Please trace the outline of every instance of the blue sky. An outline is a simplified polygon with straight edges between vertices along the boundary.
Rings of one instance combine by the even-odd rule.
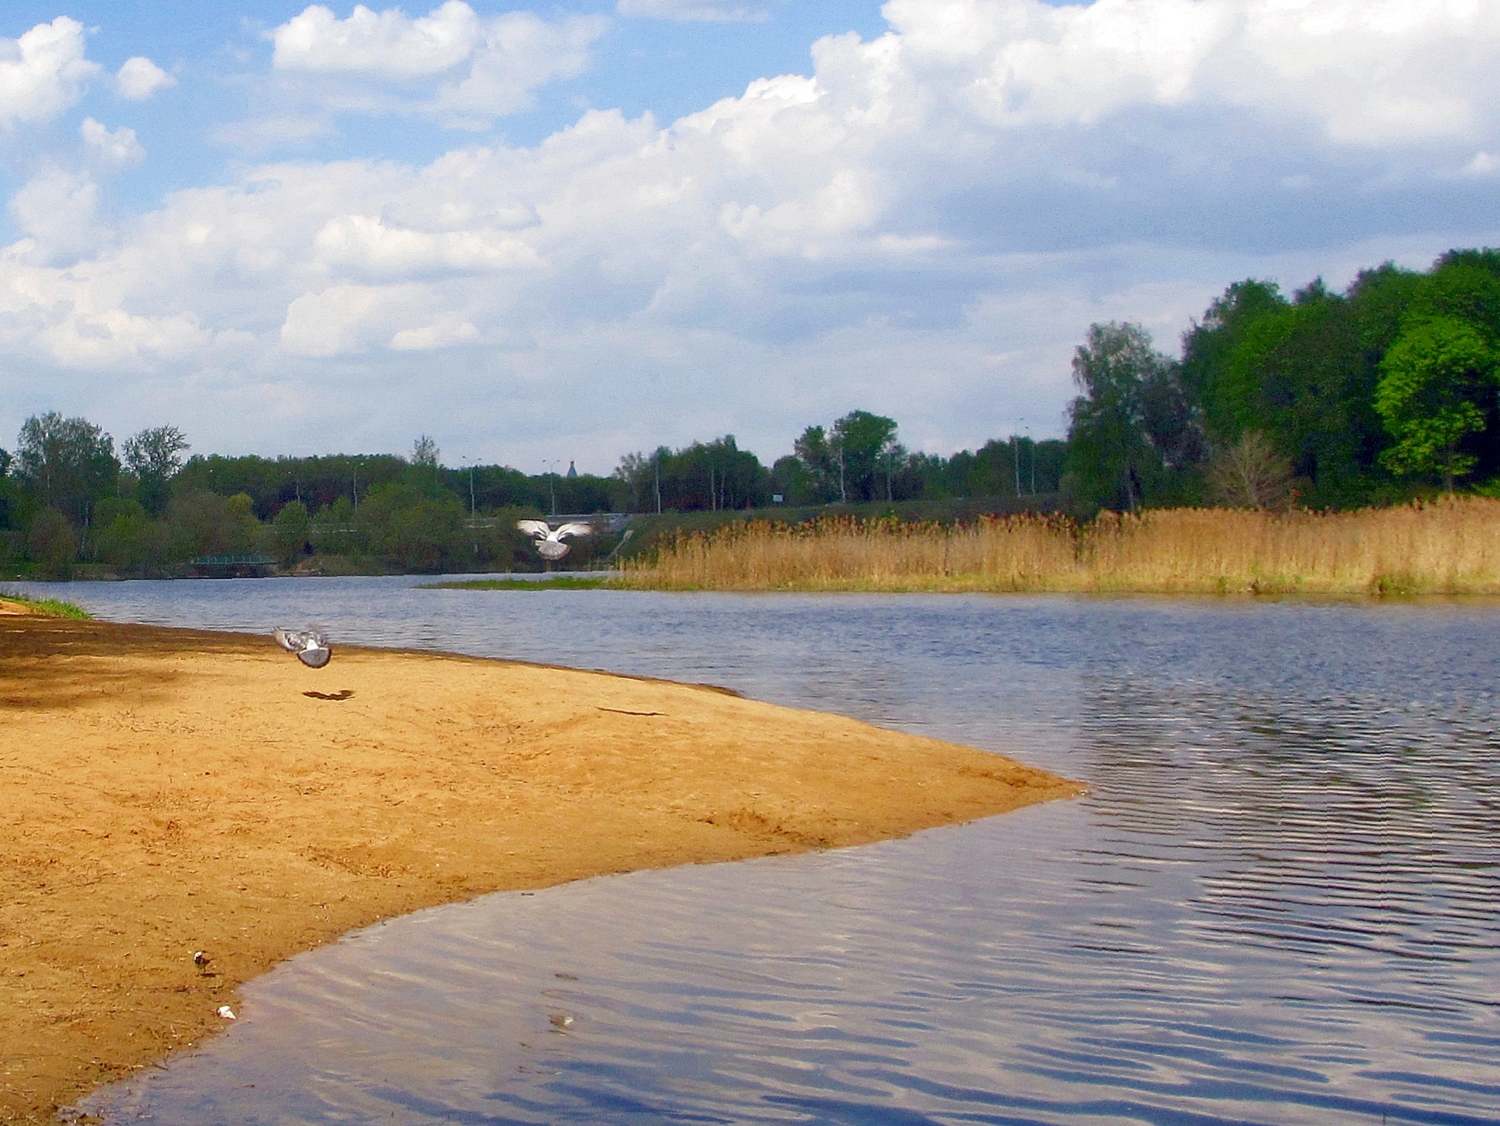
[[[84,414],[117,436],[171,421],[203,452],[405,451],[418,432],[436,435],[448,462],[471,456],[536,470],[551,457],[605,473],[630,451],[731,433],[770,461],[804,428],[861,407],[896,417],[908,446],[942,454],[1016,431],[1058,436],[1065,425],[1071,351],[1093,320],[1141,320],[1166,350],[1219,290],[1242,276],[1345,285],[1357,268],[1392,259],[1419,268],[1450,246],[1500,244],[1500,6],[1480,0],[1100,0],[1089,6],[1018,0],[596,0],[533,6],[430,0],[414,5],[23,3],[0,13],[0,445],[35,411]]]

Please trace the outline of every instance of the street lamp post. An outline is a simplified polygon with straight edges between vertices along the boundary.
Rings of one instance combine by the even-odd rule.
[[[477,513],[474,480],[474,458],[466,456],[463,460],[468,464],[469,486],[471,505],[471,518],[470,522],[471,536],[475,558],[477,563],[479,551],[477,540]]]
[[[1015,493],[1018,500],[1021,495],[1020,486],[1021,482],[1019,474],[1019,435],[1013,431],[1012,439],[1013,453],[1013,474]]]
[[[543,459],[544,466],[547,470],[549,488],[550,514],[556,516],[555,481],[556,473],[554,468],[559,459]]]
[[[1023,428],[1026,432],[1028,438],[1032,443],[1030,450],[1030,495],[1035,496],[1036,492],[1035,472],[1036,466],[1036,443],[1028,425],[1023,418],[1022,421]]]

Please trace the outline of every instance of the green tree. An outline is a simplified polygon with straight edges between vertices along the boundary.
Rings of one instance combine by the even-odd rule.
[[[70,576],[78,553],[79,542],[66,515],[55,508],[48,507],[40,510],[32,520],[27,537],[27,547],[30,557],[41,566],[49,577],[66,578]]]
[[[309,538],[311,520],[307,509],[300,501],[292,501],[281,508],[273,522],[273,534],[279,556],[283,564],[292,565],[302,557]]]
[[[802,505],[816,503],[822,500],[818,485],[802,460],[793,453],[778,458],[771,468],[769,492],[782,496],[785,505]]]
[[[1288,305],[1275,283],[1249,279],[1232,284],[1211,304],[1203,319],[1184,335],[1182,344],[1181,381],[1187,395],[1200,406],[1211,439],[1220,445],[1231,444],[1242,429],[1255,424],[1247,409],[1252,389],[1237,386],[1230,372],[1231,362],[1252,325]]]
[[[467,558],[470,540],[465,525],[467,510],[456,495],[445,491],[434,494],[419,485],[403,482],[383,485],[373,489],[361,507],[361,516],[369,522],[371,546],[376,553],[385,557],[396,567],[407,572],[433,573],[446,569],[455,561]]]
[[[1427,318],[1439,316],[1455,317],[1467,321],[1493,340],[1500,331],[1500,278],[1483,264],[1484,259],[1457,252],[1451,252],[1439,260],[1431,272],[1418,285],[1410,306],[1409,315],[1414,318]]]
[[[1372,404],[1377,374],[1373,359],[1362,346],[1362,327],[1349,298],[1329,293],[1317,281],[1296,295],[1292,304],[1268,312],[1247,329],[1231,358],[1229,376],[1236,393],[1236,430],[1221,436],[1223,441],[1237,440],[1245,430],[1260,430],[1324,501],[1358,501],[1387,437]]]
[[[240,492],[230,497],[205,492],[174,495],[168,509],[170,556],[180,560],[205,555],[240,554],[252,552],[260,546],[261,527],[255,517],[252,497]]]
[[[803,471],[800,481],[807,488],[805,499],[798,498],[800,503],[824,503],[841,498],[838,471],[825,427],[819,425],[807,427],[794,442],[794,455],[801,464]]]
[[[1404,317],[1425,280],[1423,274],[1399,268],[1389,261],[1376,268],[1361,271],[1349,288],[1348,297],[1358,329],[1361,349],[1372,369],[1399,334]]]
[[[137,478],[139,500],[150,515],[160,515],[165,510],[170,497],[170,483],[183,466],[181,454],[191,448],[181,430],[174,426],[161,426],[146,429],[127,439],[123,446],[125,467]]]
[[[624,457],[611,482],[616,495],[638,510],[711,511],[761,506],[767,503],[771,477],[753,453],[739,449],[734,435],[725,435],[708,443],[696,442],[675,451],[662,447],[649,458],[638,453]],[[582,512],[599,511],[612,499],[603,479],[580,477],[572,479],[563,478],[558,484],[559,494],[575,506],[562,511]]]
[[[1467,320],[1452,316],[1436,316],[1418,320],[1406,328],[1382,359],[1374,404],[1395,442],[1381,457],[1386,466],[1400,474],[1439,474],[1450,493],[1457,478],[1473,470],[1478,458],[1460,449],[1465,439],[1484,430],[1487,408],[1493,408],[1496,353],[1479,329]]]
[[[959,481],[958,495],[980,498],[987,497],[1013,497],[1019,495],[1015,466],[1018,460],[1017,453],[1010,441],[991,439],[971,454],[967,450],[951,458],[952,468]]]
[[[897,423],[892,419],[861,410],[855,410],[835,421],[830,431],[827,444],[830,458],[838,474],[839,496],[841,503],[860,502],[877,499],[883,484],[890,484],[885,468],[904,456],[896,441]]]
[[[61,511],[75,527],[87,526],[98,501],[114,492],[120,469],[110,436],[99,427],[82,418],[65,418],[55,411],[28,418],[21,428],[16,458],[17,474],[24,486],[35,495],[40,505]]]
[[[1163,466],[1161,454],[1153,448],[1146,426],[1144,388],[1163,378],[1172,361],[1155,350],[1150,336],[1141,325],[1115,323],[1091,325],[1085,343],[1077,348],[1072,365],[1075,383],[1083,393],[1071,403],[1066,470],[1079,499],[1088,506],[1135,510],[1144,502],[1148,488],[1159,480]]]
[[[363,554],[367,549],[364,521],[353,505],[349,496],[340,496],[331,504],[321,509],[309,529],[310,537],[317,551],[322,554],[348,556]]]
[[[10,473],[13,458],[6,450],[0,448],[0,530],[9,530],[17,525],[19,514],[16,493],[16,484]]]
[[[96,512],[97,530],[93,538],[93,550],[98,559],[113,566],[121,573],[134,573],[145,576],[162,563],[164,529],[161,521],[151,519],[140,502],[132,498],[118,498],[101,502]]]

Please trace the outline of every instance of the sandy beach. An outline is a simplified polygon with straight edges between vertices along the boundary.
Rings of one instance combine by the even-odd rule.
[[[47,1122],[92,1087],[130,1075],[224,1027],[218,1007],[237,1004],[236,987],[286,958],[383,918],[499,890],[536,888],[614,872],[862,844],[1076,794],[1078,785],[990,753],[870,727],[852,720],[744,700],[721,690],[456,656],[339,648],[327,669],[308,670],[264,637],[65,620],[0,611],[0,1122]]]

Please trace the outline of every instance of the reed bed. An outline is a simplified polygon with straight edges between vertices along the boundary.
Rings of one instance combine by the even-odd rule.
[[[1334,513],[1206,509],[1155,510],[1127,517],[1106,513],[1087,523],[1042,514],[983,519],[971,525],[902,524],[894,520],[835,519],[799,525],[756,522],[676,538],[649,558],[622,563],[619,585],[636,588],[721,590],[1075,592],[1322,594],[1500,594],[1500,500],[1466,497],[1394,507]]]

